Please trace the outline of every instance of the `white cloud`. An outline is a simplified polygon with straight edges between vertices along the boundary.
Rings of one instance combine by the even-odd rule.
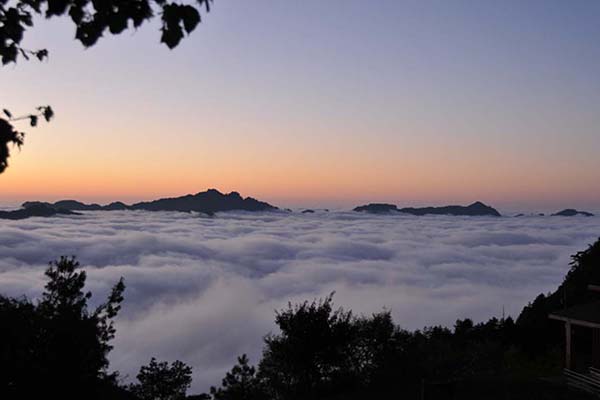
[[[600,218],[559,218],[555,217],[489,218],[376,216],[347,212],[304,214],[270,213],[266,214],[232,213],[206,218],[184,213],[98,212],[72,217],[0,222],[0,294],[38,296],[44,285],[43,271],[48,262],[62,255],[77,255],[88,271],[88,285],[99,302],[121,275],[126,279],[126,297],[111,358],[113,367],[132,377],[153,356],[169,360],[180,359],[194,367],[194,391],[206,390],[210,384],[218,384],[225,371],[232,366],[237,355],[247,352],[255,362],[260,354],[262,337],[274,328],[274,310],[284,307],[288,302],[322,297],[336,290],[335,303],[360,313],[376,312],[385,307],[392,310],[395,320],[404,327],[413,329],[432,324],[452,325],[456,319],[468,317],[478,320],[500,315],[502,308],[514,315],[540,292],[555,289],[567,271],[570,255],[583,249],[600,235]]]

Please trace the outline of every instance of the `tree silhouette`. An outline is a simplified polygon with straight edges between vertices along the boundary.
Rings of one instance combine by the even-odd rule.
[[[200,9],[205,8],[206,12],[210,12],[210,3],[214,0],[196,0],[192,2],[180,3],[163,0],[18,0],[14,1],[0,0],[0,58],[3,65],[16,62],[20,57],[28,61],[32,56],[41,61],[47,58],[49,54],[48,49],[25,49],[21,44],[26,31],[34,27],[34,16],[42,16],[46,18],[68,17],[75,27],[75,39],[81,42],[85,48],[92,46],[107,33],[112,34],[119,34],[128,29],[136,29],[149,20],[160,16],[161,26],[160,41],[171,49],[177,46],[186,34],[190,34],[201,21]],[[25,134],[15,129],[11,122],[21,119],[29,119],[31,126],[36,126],[40,116],[49,121],[53,115],[52,109],[48,106],[37,108],[38,112],[19,118],[13,118],[9,110],[3,109],[6,118],[0,118],[0,174],[6,169],[11,146],[22,147]]]
[[[131,385],[130,390],[141,400],[177,400],[185,398],[187,389],[190,387],[192,380],[191,376],[192,372],[192,368],[178,360],[171,363],[171,366],[166,362],[159,362],[153,357],[147,366],[142,366],[137,376],[139,383]]]
[[[234,366],[230,372],[227,372],[222,381],[221,388],[211,387],[210,392],[212,396],[213,400],[262,400],[266,398],[265,390],[261,381],[257,376],[255,367],[249,365],[249,360],[245,354],[238,358],[238,364]]]
[[[259,366],[261,375],[265,377],[267,387],[274,398],[299,399],[324,397],[328,393],[350,391],[357,380],[353,360],[353,345],[356,339],[356,329],[351,312],[346,312],[342,309],[333,310],[332,295],[320,301],[305,302],[295,306],[290,305],[276,314],[276,321],[281,333],[276,335],[268,335],[265,339],[265,349]]]
[[[112,348],[110,341],[114,338],[115,330],[113,320],[119,312],[125,286],[122,279],[114,286],[106,301],[94,310],[88,310],[88,302],[92,295],[84,291],[86,272],[78,270],[80,264],[73,258],[63,257],[51,264],[45,273],[49,280],[40,301],[35,304],[26,299],[11,299],[0,296],[0,388],[0,398],[34,398],[43,396],[49,398],[101,398],[109,395],[115,395],[117,374],[108,372],[108,354]]]

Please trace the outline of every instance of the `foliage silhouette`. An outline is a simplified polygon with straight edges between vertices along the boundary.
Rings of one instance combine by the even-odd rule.
[[[166,362],[159,362],[153,357],[147,366],[142,366],[137,376],[138,383],[130,386],[131,391],[141,400],[177,400],[186,398],[186,392],[190,386],[192,381],[192,368],[178,360],[171,363],[171,366]]]
[[[296,306],[288,305],[288,308],[277,313],[275,321],[282,333],[275,335],[268,335],[265,339],[265,349],[259,366],[261,374],[266,380],[266,386],[274,398],[300,399],[305,398],[317,398],[346,388],[350,389],[356,377],[356,366],[352,354],[352,346],[356,337],[352,314],[341,309],[333,310],[332,295],[318,302],[305,302]]]
[[[332,294],[323,300],[291,305],[277,313],[275,321],[280,333],[266,335],[262,357],[256,370],[249,366],[246,356],[239,357],[237,365],[226,376],[220,389],[211,388],[213,400],[254,399],[252,393],[259,393],[260,398],[276,400],[319,399],[355,399],[374,398],[385,399],[408,398],[449,399],[506,399],[591,399],[587,394],[568,391],[564,385],[538,380],[539,376],[554,376],[560,374],[562,362],[560,351],[563,339],[558,325],[548,320],[548,313],[566,306],[589,302],[594,299],[586,285],[600,282],[600,240],[572,257],[571,268],[560,287],[550,295],[541,295],[523,309],[516,322],[511,318],[492,318],[486,322],[475,324],[471,319],[457,320],[453,329],[435,326],[412,332],[404,330],[394,324],[390,312],[386,311],[367,317],[355,317],[351,312],[333,308]]]
[[[19,56],[27,60],[33,55],[40,61],[48,57],[47,49],[31,50],[24,49],[21,45],[26,30],[33,27],[35,15],[40,15],[48,19],[67,15],[76,28],[75,36],[86,48],[94,45],[107,31],[111,34],[119,34],[130,28],[138,28],[145,22],[159,15],[161,20],[161,42],[172,48],[176,47],[185,34],[191,33],[201,21],[200,8],[205,7],[209,12],[211,0],[197,0],[189,4],[183,4],[162,0],[109,0],[105,1],[83,0],[18,0],[10,3],[6,0],[0,0],[0,55],[3,64],[16,62]]]
[[[255,367],[249,365],[249,360],[245,354],[238,358],[238,364],[233,367],[231,371],[226,374],[222,381],[221,388],[211,387],[210,394],[214,400],[262,400],[266,398],[266,390],[261,379],[257,376]]]
[[[115,384],[117,375],[109,373],[107,356],[111,349],[110,341],[114,338],[115,330],[113,321],[119,311],[125,287],[122,279],[114,286],[105,303],[93,310],[88,310],[88,303],[92,293],[83,291],[86,278],[85,271],[78,271],[79,263],[73,258],[63,257],[51,264],[45,273],[49,280],[40,301],[36,304],[24,298],[20,299],[0,298],[0,320],[3,328],[0,332],[0,398],[33,398],[41,394],[50,397],[74,398],[85,394],[89,399],[94,392],[98,397],[119,391]]]
[[[281,400],[310,399],[353,399],[376,398],[380,399],[419,398],[426,392],[426,399],[480,399],[523,399],[536,398],[559,399],[588,399],[588,395],[569,392],[564,386],[549,384],[532,377],[540,372],[535,360],[527,364],[527,354],[518,349],[517,328],[512,318],[501,319],[493,318],[484,323],[474,324],[470,319],[458,320],[453,329],[436,326],[413,332],[406,331],[394,324],[389,311],[385,311],[368,317],[356,317],[341,309],[334,310],[332,296],[323,300],[291,306],[277,314],[276,321],[281,333],[266,336],[262,359],[257,370],[249,365],[246,356],[238,357],[238,364],[224,377],[221,389],[211,388],[211,399],[216,400],[246,400],[250,399]],[[526,371],[514,367],[526,364]],[[490,392],[490,386],[497,388],[496,392]]]
[[[186,34],[190,34],[201,21],[201,11],[203,7],[209,13],[211,0],[197,0],[187,3],[178,3],[165,0],[17,0],[0,0],[0,58],[3,65],[16,62],[21,57],[26,60],[34,57],[41,61],[47,58],[49,54],[47,49],[30,50],[22,47],[21,43],[27,30],[34,27],[34,16],[42,16],[46,18],[68,17],[75,27],[75,39],[81,42],[86,48],[94,45],[106,33],[115,35],[131,28],[137,29],[145,22],[159,16],[161,23],[161,32],[160,41],[171,49],[177,46]],[[33,128],[37,125],[38,118],[42,117],[48,121],[53,117],[53,110],[48,106],[38,107],[37,112],[20,118],[13,118],[11,112],[6,109],[2,110],[7,118],[0,118],[0,175],[6,168],[9,155],[9,145],[20,147],[23,145],[24,133],[17,130],[11,122],[27,118]]]
[[[488,323],[475,325],[469,320],[457,321],[454,332],[444,327],[429,327],[422,331],[408,332],[395,325],[388,310],[368,317],[356,317],[342,309],[333,310],[332,295],[321,301],[291,306],[277,314],[276,321],[281,333],[267,336],[258,374],[271,399],[356,399],[374,396],[380,398],[399,396],[418,396],[423,379],[439,382],[454,382],[472,376],[476,370],[478,374],[497,374],[502,368],[503,347],[514,325],[511,319],[502,320],[492,319]]]
[[[24,133],[17,131],[11,123],[12,122],[27,119],[32,127],[36,127],[40,117],[44,118],[47,122],[51,120],[54,114],[52,108],[49,106],[39,106],[36,113],[14,118],[10,111],[6,109],[1,110],[8,119],[0,118],[0,173],[4,172],[4,171],[8,165],[8,159],[10,155],[9,145],[15,146],[19,148],[24,144]]]
[[[588,284],[600,284],[600,239],[583,251],[578,252],[571,257],[570,269],[560,286],[553,293],[546,295],[542,293],[536,297],[534,301],[525,307],[517,320],[519,330],[518,335],[522,347],[527,349],[533,355],[543,354],[562,343],[564,330],[561,324],[550,320],[546,317],[550,312],[580,304],[588,303],[597,299],[598,295],[588,289]]]

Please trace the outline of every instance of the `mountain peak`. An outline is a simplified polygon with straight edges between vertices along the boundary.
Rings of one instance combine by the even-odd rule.
[[[488,207],[487,205],[480,201],[475,201],[475,202],[469,205],[468,207]]]

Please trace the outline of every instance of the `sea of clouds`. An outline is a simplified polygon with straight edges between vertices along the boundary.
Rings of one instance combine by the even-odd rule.
[[[283,213],[223,213],[211,218],[185,213],[130,211],[88,212],[76,217],[36,218],[19,221],[0,221],[0,294],[37,298],[45,282],[43,272],[48,262],[62,255],[76,255],[88,272],[88,287],[94,294],[93,300],[100,303],[120,276],[127,284],[124,306],[118,320],[110,366],[131,379],[152,356],[166,360],[179,359],[194,367],[193,393],[217,384],[241,353],[247,353],[254,363],[259,359],[264,335],[275,330],[274,313],[289,303],[319,298],[335,291],[334,303],[364,314],[389,309],[400,326],[414,330],[433,323],[451,326],[457,318],[471,318],[478,321],[505,314],[517,316],[523,306],[538,294],[555,289],[569,269],[570,256],[600,237],[600,217],[525,217],[519,218],[369,215],[350,212]]]

